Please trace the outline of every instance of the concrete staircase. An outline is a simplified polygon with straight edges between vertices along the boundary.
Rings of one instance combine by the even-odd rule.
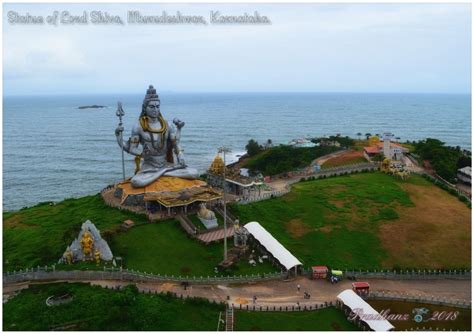
[[[234,329],[234,312],[233,308],[228,306],[226,310],[225,321],[225,325],[226,331],[233,331]]]
[[[192,236],[195,236],[196,234],[195,226],[194,225],[187,216],[180,214],[176,216],[176,219],[179,221],[181,226],[186,232]]]

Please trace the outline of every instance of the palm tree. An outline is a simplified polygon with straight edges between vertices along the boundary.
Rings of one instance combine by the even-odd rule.
[[[369,136],[370,137],[373,135],[370,133],[366,133],[365,135],[367,140],[369,140]]]
[[[361,134],[362,135],[359,131],[357,134],[359,141],[360,139]]]

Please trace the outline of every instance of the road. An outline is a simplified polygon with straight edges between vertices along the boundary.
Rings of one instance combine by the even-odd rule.
[[[328,302],[335,300],[337,295],[343,290],[351,288],[351,281],[346,280],[334,285],[325,280],[311,280],[305,277],[299,277],[291,281],[283,281],[279,280],[247,284],[209,285],[192,285],[185,290],[179,283],[138,283],[137,287],[144,292],[170,292],[185,296],[201,297],[217,301],[226,301],[229,295],[229,302],[238,305],[253,304],[253,296],[257,296],[257,305],[280,306],[289,306],[294,305],[298,302],[302,305]],[[445,298],[456,300],[471,301],[471,280],[442,279],[436,280],[397,280],[367,279],[371,287],[371,291],[380,291],[417,296]],[[84,281],[95,285],[111,287],[123,286],[130,283],[118,281]],[[18,285],[4,286],[4,300],[16,290],[28,287],[24,285]],[[305,291],[311,294],[311,299],[307,300],[302,297]],[[301,288],[298,293],[297,289],[298,283]]]

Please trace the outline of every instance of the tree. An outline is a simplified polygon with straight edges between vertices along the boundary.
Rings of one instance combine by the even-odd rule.
[[[362,134],[363,133],[358,132],[357,134],[359,141],[360,139],[360,138]]]
[[[369,136],[370,137],[373,135],[370,133],[366,133],[365,135],[367,140],[369,140]]]
[[[438,175],[450,182],[455,182],[457,170],[459,166],[467,164],[470,165],[470,161],[469,157],[463,158],[463,154],[460,147],[455,147],[445,146],[445,143],[437,139],[429,138],[413,143],[415,148],[415,153],[419,155],[424,160],[429,160],[432,167]]]
[[[249,156],[253,156],[257,154],[262,151],[262,147],[258,144],[258,142],[253,139],[250,139],[245,147]]]
[[[272,140],[270,139],[268,139],[266,144],[266,148],[271,148],[273,145]]]

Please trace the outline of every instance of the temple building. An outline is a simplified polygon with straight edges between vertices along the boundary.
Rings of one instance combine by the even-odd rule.
[[[226,167],[226,174],[225,185],[227,193],[245,198],[260,193],[261,186],[264,184],[263,180],[259,180],[258,178],[252,178],[248,176],[245,176],[240,173],[240,169]],[[223,182],[224,162],[220,155],[217,155],[209,167],[207,174],[207,180],[208,184],[214,187],[222,189],[223,187]]]
[[[186,213],[190,210],[197,210],[200,203],[206,203],[211,207],[222,199],[222,192],[211,187],[206,182],[197,179],[193,180],[186,179],[167,176],[164,176],[147,186],[140,188],[132,187],[130,180],[117,184],[115,192],[115,196],[120,198],[120,203],[127,206],[144,206],[150,213],[163,212],[163,211],[169,215],[181,213]]]
[[[383,154],[387,158],[394,160],[400,160],[403,154],[409,153],[409,150],[397,143],[390,141],[394,136],[390,133],[384,133],[383,138],[383,142],[378,140],[375,142],[370,141],[371,146],[364,147],[364,152],[369,158],[374,156],[378,154]]]

